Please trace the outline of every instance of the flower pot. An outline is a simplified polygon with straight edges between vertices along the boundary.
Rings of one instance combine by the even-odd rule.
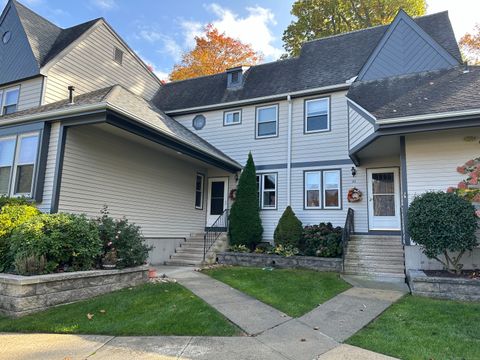
[[[149,269],[148,272],[148,277],[151,278],[156,278],[157,276],[156,269]]]

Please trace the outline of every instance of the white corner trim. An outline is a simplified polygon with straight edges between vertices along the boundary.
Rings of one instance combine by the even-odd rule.
[[[354,101],[347,97],[347,102],[353,103],[352,104],[360,109],[370,116],[376,123],[378,120],[374,115],[360,105]]]

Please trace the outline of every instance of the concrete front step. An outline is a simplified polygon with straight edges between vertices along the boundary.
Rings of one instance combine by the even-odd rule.
[[[200,254],[203,256],[204,249],[202,245],[201,249],[200,247],[196,248],[188,247],[180,247],[175,250],[175,254]]]
[[[375,259],[386,260],[393,259],[391,260],[400,259],[404,260],[404,255],[403,251],[399,252],[379,253],[362,252],[356,251],[347,251],[345,258],[352,259]]]
[[[379,270],[404,271],[404,264],[392,264],[367,262],[353,262],[349,261],[344,264],[345,268],[366,269]]]
[[[390,242],[381,241],[366,239],[368,240],[351,240],[348,242],[348,246],[353,245],[358,245],[362,246],[367,245],[372,246],[391,247],[389,246],[396,247],[402,247],[403,245],[400,241]]]
[[[199,261],[203,260],[203,253],[193,254],[187,253],[177,254],[179,253],[175,253],[170,256],[170,259],[177,259],[194,260],[194,261],[201,260]]]
[[[387,260],[383,259],[374,259],[354,258],[345,258],[345,264],[348,264],[352,266],[360,265],[375,266],[380,266],[378,267],[387,266],[399,266],[404,267],[404,262],[403,258],[397,259],[391,259]]]
[[[403,251],[403,247],[391,246],[382,246],[384,247],[369,245],[355,245],[349,244],[347,248],[347,252],[354,252],[373,253],[377,253],[381,254],[388,253],[398,253],[403,254],[404,250]]]
[[[397,270],[378,268],[365,268],[351,267],[345,266],[344,271],[345,274],[370,275],[375,275],[388,274],[391,276],[400,276],[405,277],[405,274],[403,270]]]
[[[167,260],[165,263],[165,265],[174,266],[200,266],[201,264],[201,260],[200,262],[196,261],[186,260],[177,259],[175,260]]]

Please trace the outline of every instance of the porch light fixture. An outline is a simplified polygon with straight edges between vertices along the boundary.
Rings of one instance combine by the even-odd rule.
[[[355,177],[357,173],[357,171],[355,167],[352,167],[351,170],[352,177]]]

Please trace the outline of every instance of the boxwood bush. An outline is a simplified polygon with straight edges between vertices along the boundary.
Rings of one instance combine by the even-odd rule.
[[[413,241],[420,245],[424,254],[428,257],[436,260],[443,264],[444,268],[450,272],[460,273],[463,266],[460,262],[461,258],[466,251],[471,251],[478,243],[475,233],[478,227],[478,219],[475,213],[475,209],[471,203],[453,193],[435,192],[428,192],[415,198],[409,206],[407,224],[409,233]],[[445,259],[440,259],[442,255]]]
[[[304,248],[303,233],[303,229],[302,222],[299,220],[290,206],[288,206],[282,215],[274,232],[274,241],[276,246],[280,245],[284,246],[289,246],[294,247],[300,250]]]

